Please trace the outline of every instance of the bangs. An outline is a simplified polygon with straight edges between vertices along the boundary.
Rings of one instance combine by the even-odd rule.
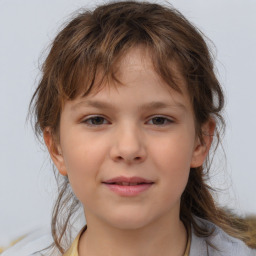
[[[52,84],[54,85],[62,102],[76,98],[79,95],[86,96],[92,91],[98,91],[101,87],[104,81],[115,81],[121,84],[115,74],[116,67],[118,67],[118,63],[127,52],[134,47],[143,46],[150,53],[153,65],[158,75],[169,85],[175,90],[180,91],[179,86],[175,83],[174,74],[170,69],[168,63],[175,61],[176,62],[179,57],[173,41],[173,37],[167,29],[164,31],[159,30],[159,26],[148,20],[141,21],[140,12],[136,13],[132,8],[133,16],[138,16],[131,18],[120,15],[118,19],[114,14],[110,16],[102,17],[99,21],[98,14],[99,10],[96,9],[94,13],[86,12],[80,15],[66,26],[57,37],[54,42],[50,53],[46,62],[51,62],[52,69],[55,80]]]
[[[105,86],[122,86],[123,84],[117,75],[120,63],[125,55],[131,50],[137,47],[139,47],[145,50],[145,54],[149,54],[154,70],[164,82],[173,89],[181,93],[180,82],[181,76],[180,75],[179,61],[171,59],[167,59],[163,60],[152,46],[139,44],[133,44],[120,48],[119,52],[115,52],[110,59],[108,55],[102,56],[92,57],[86,52],[80,55],[78,59],[73,62],[68,63],[62,68],[68,71],[67,72],[61,71],[62,76],[59,77],[59,82],[57,86],[58,93],[62,101],[73,100],[79,96],[84,97],[92,93],[97,93]]]
[[[44,63],[42,73],[42,79],[33,97],[36,103],[35,108],[36,116],[42,117],[36,124],[36,130],[43,130],[46,126],[57,127],[62,109],[66,101],[97,92],[104,86],[115,86],[122,85],[117,76],[118,65],[128,51],[136,47],[142,47],[149,55],[156,73],[171,88],[182,93],[181,80],[185,81],[199,128],[209,117],[209,113],[217,114],[223,107],[222,91],[214,74],[212,60],[205,42],[200,32],[191,24],[177,10],[164,7],[154,4],[130,2],[121,2],[98,7],[93,12],[87,11],[80,13],[74,18],[62,29],[53,42],[50,52]],[[214,94],[217,101],[214,107],[212,103]]]

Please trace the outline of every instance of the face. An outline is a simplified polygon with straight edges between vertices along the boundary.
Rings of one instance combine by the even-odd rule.
[[[134,48],[121,60],[117,74],[118,78],[123,84],[116,86],[106,85],[99,92],[67,102],[62,111],[60,123],[60,136],[57,153],[51,150],[53,141],[46,129],[45,134],[45,140],[55,164],[62,175],[68,175],[73,191],[84,206],[87,223],[100,222],[112,226],[125,229],[134,229],[149,225],[164,218],[179,218],[180,199],[188,180],[190,168],[200,166],[207,154],[206,146],[201,144],[195,133],[195,126],[191,104],[185,88],[185,83],[181,78],[179,82],[183,93],[179,93],[171,89],[159,77],[154,70],[149,56],[140,48]]]

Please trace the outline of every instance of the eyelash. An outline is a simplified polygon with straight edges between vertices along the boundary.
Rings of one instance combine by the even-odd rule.
[[[108,124],[109,124],[109,123],[105,117],[99,115],[95,115],[95,116],[88,117],[88,118],[82,121],[82,123],[84,123],[88,125],[89,126],[94,126],[94,127],[103,125]],[[162,116],[154,116],[150,118],[147,122],[151,121],[155,119],[160,119],[165,122],[163,123],[165,124],[156,125],[158,124],[151,123],[151,125],[161,126],[165,126],[174,122],[172,119]],[[93,124],[92,122],[93,120],[96,121],[94,120],[99,119],[104,122],[103,123],[97,124]],[[107,123],[105,122],[106,120],[107,122]]]

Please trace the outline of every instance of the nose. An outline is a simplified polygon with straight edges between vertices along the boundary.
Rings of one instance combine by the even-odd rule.
[[[147,153],[146,152],[145,144],[145,140],[143,137],[142,133],[138,128],[134,126],[130,126],[126,125],[126,127],[121,127],[116,130],[114,136],[112,147],[110,151],[110,156],[113,161],[118,162],[123,162],[127,164],[133,164],[140,163],[144,161],[145,161]]]

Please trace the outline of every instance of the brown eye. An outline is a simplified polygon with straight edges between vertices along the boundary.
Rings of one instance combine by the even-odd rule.
[[[104,117],[98,116],[94,116],[92,117],[88,118],[82,122],[92,126],[97,126],[101,125],[106,124],[108,123],[106,119]]]
[[[154,125],[161,126],[166,125],[173,122],[173,121],[165,117],[159,116],[158,116],[151,118],[149,121],[149,123]]]

